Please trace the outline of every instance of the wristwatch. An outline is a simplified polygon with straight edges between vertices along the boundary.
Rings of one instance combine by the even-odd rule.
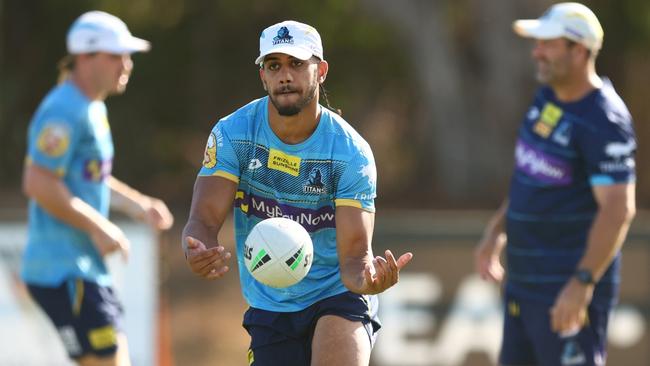
[[[592,274],[590,270],[584,269],[578,269],[574,274],[574,276],[577,280],[583,284],[587,285],[591,285],[595,284],[595,282]]]

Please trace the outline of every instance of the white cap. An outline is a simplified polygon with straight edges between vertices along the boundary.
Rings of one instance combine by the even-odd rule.
[[[597,51],[601,48],[604,34],[603,30],[596,16],[589,8],[582,4],[573,2],[559,3],[552,6],[538,19],[516,20],[513,24],[514,31],[521,36],[538,39],[550,39],[564,37],[576,42],[582,44],[592,51]]]
[[[272,53],[282,53],[290,55],[302,60],[306,60],[315,56],[323,61],[323,49],[320,36],[316,29],[308,25],[294,21],[285,21],[266,28],[262,33],[260,37],[260,54],[255,61],[256,64],[263,63],[264,57]]]
[[[151,48],[148,41],[132,36],[125,23],[118,18],[110,14],[100,11],[91,11],[83,14],[73,23],[67,35],[67,49],[70,54],[78,54],[98,52],[105,52],[115,54],[120,54],[131,53],[139,51],[147,51]]]

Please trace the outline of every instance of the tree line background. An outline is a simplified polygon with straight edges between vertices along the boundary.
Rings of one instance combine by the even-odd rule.
[[[17,206],[25,204],[19,188],[28,122],[41,99],[57,80],[56,62],[65,54],[65,36],[69,25],[84,11],[100,9],[122,17],[134,35],[152,41],[152,52],[134,55],[135,68],[126,94],[107,101],[116,150],[114,174],[137,188],[166,199],[175,210],[186,212],[207,136],[215,121],[264,93],[253,61],[258,54],[258,36],[266,26],[290,18],[314,25],[321,33],[330,70],[326,84],[332,104],[342,109],[347,120],[369,141],[374,151],[379,173],[379,208],[493,208],[506,193],[512,165],[515,131],[533,96],[536,85],[530,53],[532,42],[517,37],[510,28],[516,18],[536,18],[554,2],[543,0],[463,0],[459,1],[417,0],[236,1],[232,0],[0,0],[0,201]],[[596,0],[583,2],[596,12],[605,30],[605,42],[597,63],[599,74],[609,76],[633,114],[638,137],[638,201],[641,208],[650,204],[650,169],[644,168],[650,151],[647,145],[650,114],[648,61],[650,54],[650,2],[638,0]]]

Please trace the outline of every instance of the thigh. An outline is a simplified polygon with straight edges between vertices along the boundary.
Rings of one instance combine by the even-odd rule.
[[[76,359],[89,355],[94,355],[98,357],[112,358],[116,354],[118,343],[118,335],[121,329],[122,308],[115,296],[112,289],[79,279],[75,279],[63,283],[61,286],[55,288],[36,286],[28,286],[31,295],[52,321],[70,357]]]
[[[261,309],[249,308],[244,315],[243,325],[251,338],[248,354],[248,364],[252,366],[309,366],[309,316],[303,312],[287,313],[274,312]]]
[[[319,318],[315,328],[312,343],[312,366],[344,365],[357,366],[365,366],[369,364],[371,349],[371,343],[364,323],[357,321],[352,321],[336,315],[326,315]]]
[[[550,326],[550,315],[546,316],[547,320],[545,324],[538,324],[539,331],[536,335],[535,344],[538,361],[540,366],[553,366],[557,365],[566,366],[601,366],[605,364],[606,356],[606,332],[609,313],[609,309],[600,309],[589,306],[588,311],[589,316],[588,322],[577,334],[567,337],[563,337],[551,331]]]
[[[525,344],[512,339],[508,342],[504,337],[504,345],[510,341],[511,352],[516,347],[526,347],[526,353],[534,355],[533,359],[525,358],[520,354],[520,359],[512,359],[502,358],[502,364],[507,365],[568,366],[603,366],[606,358],[605,350],[607,321],[609,310],[589,307],[589,323],[582,328],[579,333],[570,337],[563,337],[551,330],[550,305],[540,303],[532,301],[514,301],[510,300],[507,304],[516,303],[519,311],[519,320],[517,329],[523,329],[523,333],[511,332],[510,337],[514,338],[520,334],[527,338]]]
[[[312,358],[312,365],[368,365],[371,351],[378,331],[381,326],[377,316],[378,306],[378,296],[365,296],[350,292],[346,292],[318,302],[317,309],[316,324],[313,329],[311,346]]]
[[[519,366],[536,365],[534,349],[532,341],[527,333],[522,312],[522,307],[520,302],[510,297],[506,297],[505,301],[504,316],[504,322],[502,344],[499,360],[500,365],[507,366]]]
[[[308,342],[306,337],[293,337],[270,327],[253,325],[248,325],[246,328],[251,338],[251,342],[247,357],[249,366],[309,366],[309,356],[307,350]]]
[[[115,354],[101,357],[90,354],[84,356],[76,360],[79,366],[129,366],[131,365],[129,357],[127,341],[125,334],[118,334],[117,339],[117,350]]]
[[[329,349],[332,338],[341,337],[341,333],[330,336],[329,330],[333,330],[349,334],[351,338],[344,338],[348,341],[351,339],[358,340],[359,346],[368,357],[380,325],[377,315],[377,296],[361,296],[350,292],[346,292],[318,301],[302,311],[282,313],[253,308],[249,308],[244,315],[243,325],[251,337],[251,342],[248,354],[249,364],[254,366],[297,365],[309,365],[323,358],[322,350]],[[353,363],[344,362],[337,364],[354,365]],[[313,349],[317,354],[312,358]]]

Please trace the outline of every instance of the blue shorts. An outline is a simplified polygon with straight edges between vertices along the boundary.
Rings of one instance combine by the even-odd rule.
[[[578,334],[570,337],[561,337],[550,329],[550,306],[546,304],[519,299],[511,295],[506,295],[505,302],[504,327],[503,342],[500,357],[500,365],[507,366],[533,365],[540,366],[599,366],[605,364],[606,358],[607,324],[610,309],[605,309],[588,306],[588,324],[584,326]]]
[[[326,315],[336,315],[349,320],[362,322],[368,334],[370,345],[374,345],[377,332],[381,326],[377,317],[378,303],[377,296],[360,295],[350,292],[346,292],[322,300],[301,311],[284,313],[267,311],[249,307],[244,316],[243,325],[251,337],[251,343],[248,353],[249,366],[309,366],[311,358],[311,344],[316,324],[319,318]]]
[[[121,324],[123,316],[123,310],[112,289],[79,279],[72,279],[65,282],[58,287],[27,286],[32,297],[44,311],[53,323],[70,357],[74,359],[91,354],[101,357],[114,355],[117,348],[117,335],[121,330]]]

